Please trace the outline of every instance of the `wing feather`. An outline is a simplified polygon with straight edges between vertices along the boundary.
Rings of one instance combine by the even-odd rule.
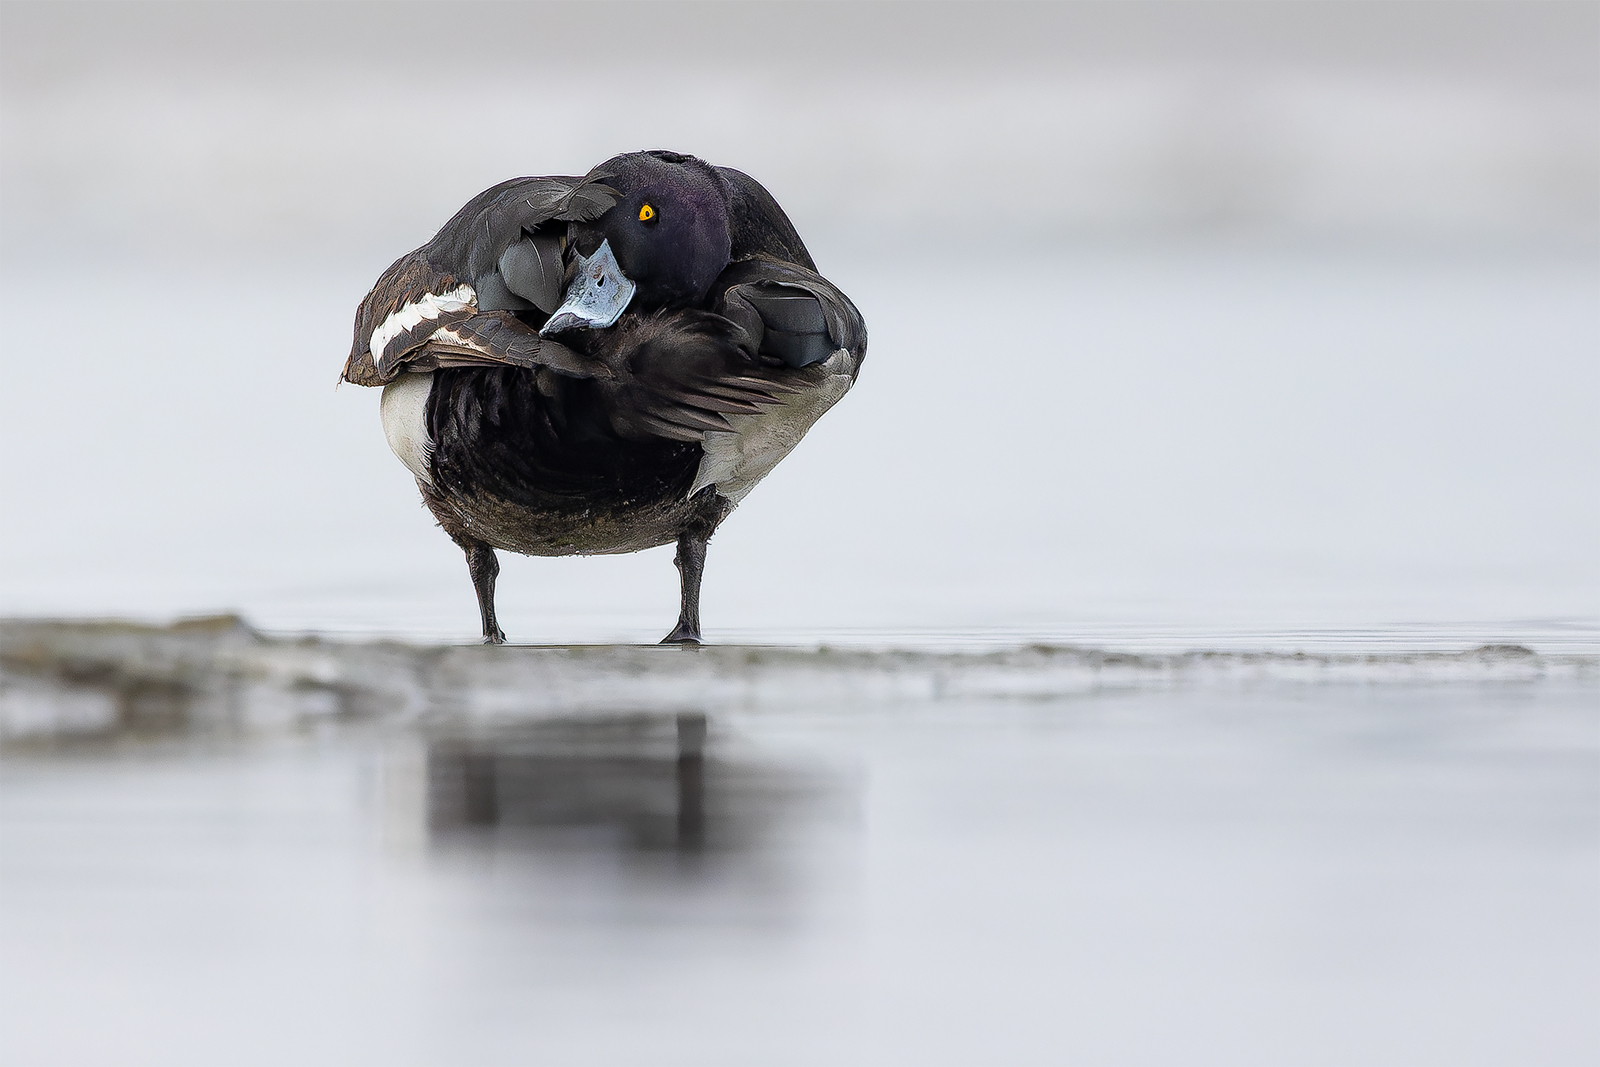
[[[498,311],[478,315],[439,329],[428,342],[436,351],[479,356],[487,363],[530,367],[544,367],[572,377],[610,379],[614,373],[603,362],[581,355],[561,343],[543,337],[508,312]]]
[[[538,341],[537,334],[507,313],[536,307],[548,312],[559,302],[561,270],[565,247],[559,224],[596,219],[616,201],[617,192],[592,178],[544,177],[512,179],[476,195],[426,244],[396,261],[382,275],[357,310],[351,351],[341,378],[362,385],[384,385],[406,368],[481,357],[491,363],[546,366],[565,374],[591,376],[595,369],[559,343]],[[490,312],[506,316],[491,323],[476,322]],[[455,331],[451,337],[434,342],[441,330]],[[462,335],[463,323],[475,323]]]
[[[745,333],[752,351],[797,368],[819,363],[839,349],[849,350],[859,361],[865,352],[867,341],[865,322],[851,301],[836,286],[810,269],[763,254],[750,256],[727,267],[713,289],[712,309],[738,325]]]
[[[607,417],[617,434],[631,441],[663,436],[668,439],[704,441],[704,434],[729,430],[728,415],[757,415],[793,391],[784,368],[763,368],[741,344],[742,334],[729,319],[703,311],[690,309],[627,316],[615,326],[589,337],[590,353],[612,369],[613,377],[601,385]]]

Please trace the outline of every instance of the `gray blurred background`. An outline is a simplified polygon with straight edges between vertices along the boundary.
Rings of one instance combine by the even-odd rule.
[[[6,4],[0,8],[0,211],[7,338],[3,354],[0,613],[161,616],[238,609],[266,628],[473,637],[475,608],[459,553],[429,520],[376,423],[376,391],[334,387],[357,302],[387,263],[423,241],[475,191],[515,174],[580,173],[617,151],[666,146],[751,172],[785,205],[820,265],[864,310],[873,340],[860,385],[718,533],[706,578],[706,629],[712,640],[1087,640],[1115,644],[1455,644],[1483,639],[1595,649],[1600,600],[1600,7],[1590,3],[889,5]],[[677,597],[669,549],[631,558],[507,561],[501,620],[514,640],[652,640],[671,620]]]

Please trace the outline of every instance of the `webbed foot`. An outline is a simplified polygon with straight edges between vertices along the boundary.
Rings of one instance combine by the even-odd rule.
[[[697,645],[703,642],[697,627],[690,627],[681,620],[673,631],[661,640],[660,644],[676,644]]]

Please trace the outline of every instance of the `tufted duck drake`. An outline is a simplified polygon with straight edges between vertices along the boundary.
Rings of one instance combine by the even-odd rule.
[[[700,641],[699,592],[708,540],[719,523],[853,384],[866,351],[866,325],[850,300],[821,275],[786,215],[764,188],[749,176],[681,154],[654,150],[615,157],[582,177],[521,177],[474,196],[428,243],[393,263],[359,305],[344,381],[384,388],[380,406],[385,433],[441,527],[465,552],[488,643],[505,641],[495,615],[496,548],[537,556],[628,552],[674,542],[682,589],[680,617],[664,644]]]

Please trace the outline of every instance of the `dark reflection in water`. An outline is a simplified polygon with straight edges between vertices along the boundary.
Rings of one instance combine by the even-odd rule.
[[[707,757],[707,718],[700,713],[626,715],[541,722],[484,734],[435,736],[427,747],[428,824],[436,836],[448,838],[489,831],[504,839],[548,840],[548,831],[595,830],[626,848],[688,852],[745,848],[762,840],[777,819],[794,812],[799,801],[819,796],[821,781],[790,768]]]

